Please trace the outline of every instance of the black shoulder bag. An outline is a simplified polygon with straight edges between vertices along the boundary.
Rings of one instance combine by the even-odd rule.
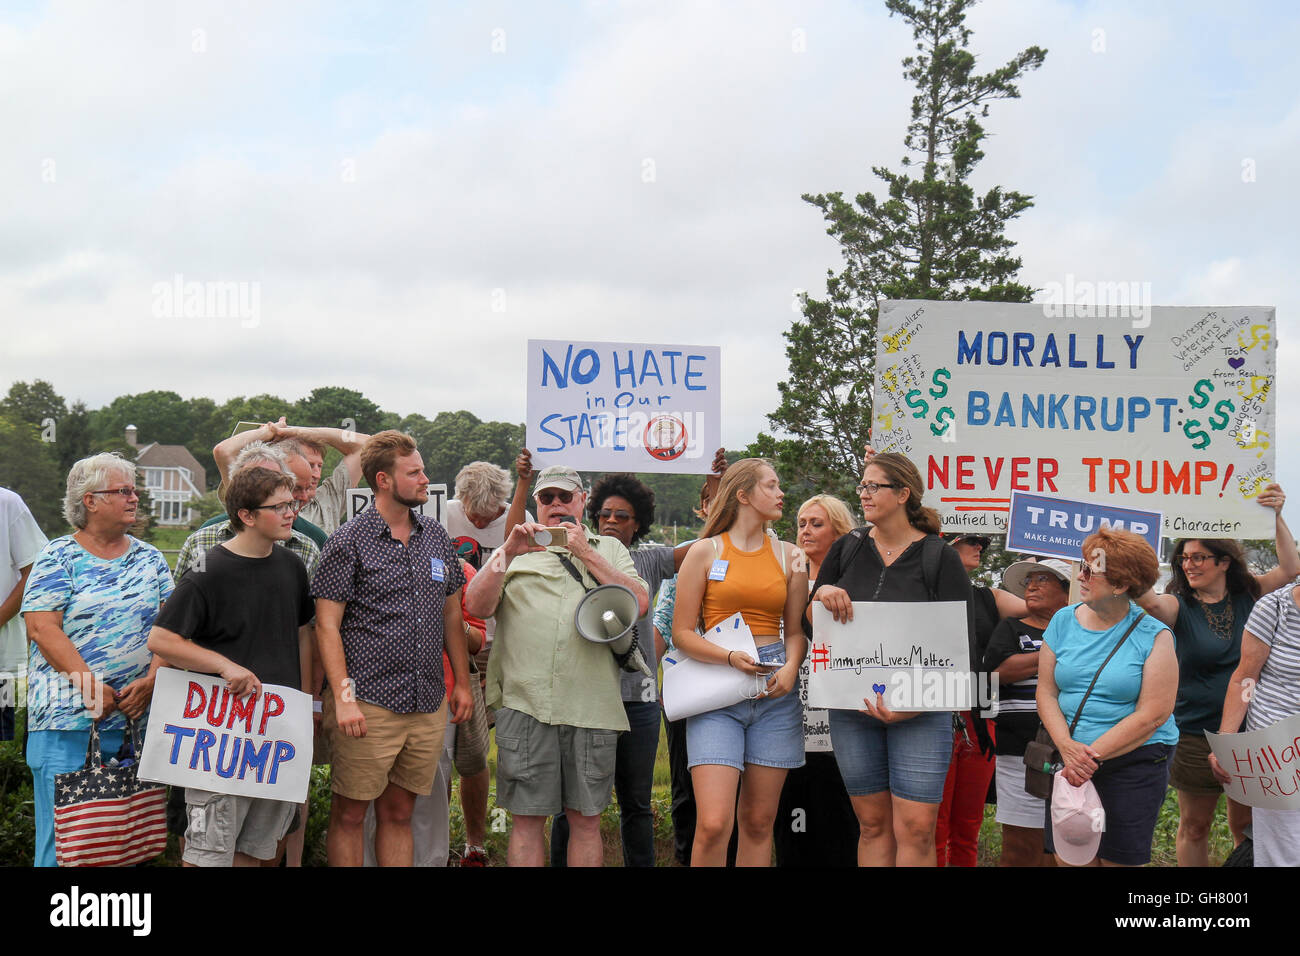
[[[1050,801],[1055,773],[1062,765],[1061,756],[1041,721],[1035,740],[1027,744],[1023,759],[1025,766],[1025,791],[1031,795]],[[1084,706],[1103,670],[1125,642],[1140,621],[1147,615],[1143,611],[1131,624],[1099,667],[1078,707],[1069,727],[1070,738],[1073,737]]]

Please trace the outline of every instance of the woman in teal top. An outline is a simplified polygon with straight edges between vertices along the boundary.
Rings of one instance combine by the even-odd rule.
[[[1178,738],[1172,714],[1179,680],[1172,635],[1165,625],[1133,605],[1132,598],[1149,590],[1159,574],[1155,552],[1139,535],[1124,531],[1105,529],[1085,539],[1078,585],[1082,603],[1061,609],[1052,619],[1044,633],[1040,656],[1037,702],[1040,717],[1063,759],[1065,781],[1076,787],[1091,779],[1105,809],[1106,826],[1096,856],[1103,865],[1140,866],[1149,862],[1152,835],[1167,788],[1169,757]],[[1071,734],[1070,726],[1095,675],[1096,681]],[[1050,822],[1044,832],[1047,849],[1053,851]]]
[[[1209,866],[1208,833],[1223,791],[1209,767],[1210,750],[1203,731],[1218,732],[1229,681],[1241,658],[1242,635],[1257,598],[1290,583],[1300,572],[1300,556],[1281,512],[1286,497],[1279,485],[1269,485],[1259,494],[1257,503],[1274,510],[1278,566],[1262,575],[1250,574],[1240,543],[1227,539],[1186,539],[1177,541],[1171,557],[1172,579],[1163,595],[1150,591],[1137,599],[1143,609],[1172,628],[1179,667],[1179,688],[1174,713],[1180,738],[1171,766],[1170,783],[1178,792],[1180,818],[1176,844],[1178,866]],[[1227,798],[1227,820],[1235,844],[1240,844],[1252,816],[1250,808]]]

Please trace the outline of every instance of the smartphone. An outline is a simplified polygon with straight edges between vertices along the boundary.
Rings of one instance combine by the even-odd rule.
[[[529,539],[531,545],[543,547],[557,546],[568,548],[567,529],[561,526],[548,528],[534,532]]]

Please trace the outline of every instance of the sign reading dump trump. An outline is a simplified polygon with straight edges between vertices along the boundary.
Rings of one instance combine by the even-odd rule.
[[[585,471],[708,473],[716,449],[721,447],[720,350],[717,346],[696,346],[529,340],[526,438],[536,469],[558,464]]]
[[[140,779],[224,793],[301,803],[307,795],[313,749],[312,697],[285,686],[264,684],[258,697],[236,698],[222,678],[162,667],[157,673],[145,741],[138,772]]]
[[[971,709],[973,701],[965,602],[854,602],[852,622],[838,623],[820,602],[812,603],[813,638],[809,647],[808,707],[862,710],[864,700],[882,693],[886,708],[899,712]]]
[[[999,302],[887,301],[880,310],[872,437],[877,450],[902,452],[912,458],[926,483],[925,503],[939,509],[946,531],[1005,532],[1012,491],[1104,501],[1120,507],[1163,513],[1162,536],[1265,537],[1272,534],[1273,514],[1254,503],[1262,488],[1274,479],[1275,359],[1277,348],[1274,309],[1265,307],[1145,307],[1120,318],[1084,307]]]
[[[1232,734],[1217,734],[1206,731],[1206,737],[1220,766],[1233,780],[1223,788],[1229,797],[1244,805],[1277,810],[1300,810],[1300,715],[1282,720],[1262,730]]]

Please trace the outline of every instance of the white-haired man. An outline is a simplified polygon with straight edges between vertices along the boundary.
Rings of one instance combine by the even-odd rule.
[[[615,583],[630,589],[637,598],[639,616],[647,612],[648,592],[625,546],[614,537],[596,535],[580,523],[587,499],[577,471],[554,465],[540,472],[534,493],[539,521],[519,523],[471,584],[465,600],[468,612],[483,619],[496,615],[496,644],[488,669],[487,705],[497,709],[497,804],[514,814],[508,853],[511,866],[541,866],[544,862],[544,826],[547,818],[563,811],[570,822],[569,865],[600,866],[603,858],[599,829],[600,812],[608,805],[613,788],[618,734],[630,728],[621,701],[618,664],[607,647],[583,640],[573,623],[575,610],[589,587]],[[566,526],[568,546],[537,547],[532,536],[558,526]]]

